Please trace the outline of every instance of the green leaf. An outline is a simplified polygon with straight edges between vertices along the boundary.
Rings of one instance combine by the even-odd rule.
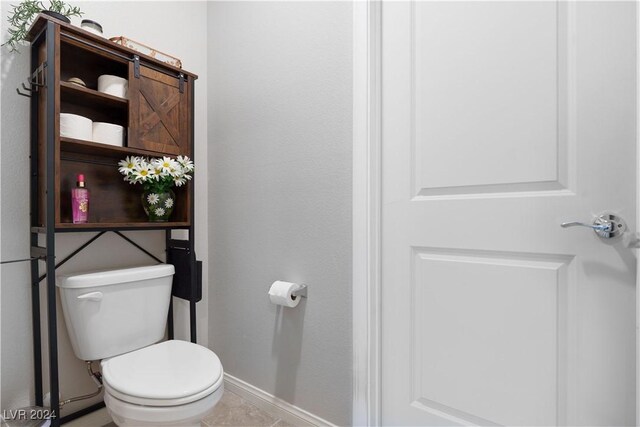
[[[69,5],[62,0],[50,0],[48,8],[39,0],[25,0],[17,5],[11,5],[12,8],[7,18],[7,22],[11,25],[8,30],[9,37],[1,46],[8,46],[11,52],[19,52],[18,47],[21,42],[25,41],[28,34],[28,30],[34,18],[43,10],[48,10],[60,13],[68,17],[73,16],[81,16],[84,14],[79,7]]]

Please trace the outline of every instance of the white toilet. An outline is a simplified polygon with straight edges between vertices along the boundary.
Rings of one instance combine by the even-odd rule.
[[[114,422],[120,426],[199,426],[201,420],[219,401],[223,392],[223,369],[219,359],[211,350],[193,343],[175,340],[159,342],[164,337],[174,271],[173,265],[152,266],[97,272],[58,277],[57,284],[60,290],[64,315],[72,346],[77,357],[86,361],[101,360],[105,404]]]

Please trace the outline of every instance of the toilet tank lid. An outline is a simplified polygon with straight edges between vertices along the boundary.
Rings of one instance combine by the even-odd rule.
[[[118,284],[164,277],[173,275],[175,271],[174,266],[170,264],[158,264],[160,265],[138,267],[112,270],[107,270],[88,272],[71,275],[59,276],[56,285],[61,288],[85,288]]]

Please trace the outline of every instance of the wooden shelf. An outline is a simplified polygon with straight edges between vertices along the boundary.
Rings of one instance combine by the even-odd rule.
[[[129,103],[128,99],[118,97],[80,86],[79,85],[67,82],[60,82],[61,94],[64,97],[68,97],[70,102],[82,103],[90,103],[97,108],[105,107],[112,108],[126,108]]]
[[[87,88],[64,81],[60,81],[60,112],[80,115],[89,118],[95,122],[104,122],[116,124],[128,129],[129,125],[129,100],[106,94],[93,89]]]
[[[91,141],[81,140],[65,137],[60,137],[61,149],[62,152],[102,156],[106,157],[122,159],[127,156],[133,155],[149,157],[158,157],[164,155],[161,153],[148,151],[135,148],[114,146]]]
[[[63,223],[56,224],[55,231],[66,232],[101,231],[122,230],[155,230],[178,229],[185,229],[189,227],[189,222],[130,222],[128,223],[87,223],[83,224]]]
[[[149,222],[143,210],[140,198],[142,193],[142,186],[133,186],[125,181],[118,169],[118,161],[132,155],[152,156],[156,157],[163,154],[132,148],[115,146],[93,142],[60,137],[59,187],[59,214],[55,226],[56,231],[96,231],[114,229],[141,230],[179,228],[189,228],[191,183],[173,190],[176,194],[176,204],[170,222],[164,223]],[[89,224],[72,224],[71,191],[75,186],[77,174],[84,174],[90,193]]]
[[[56,232],[83,232],[116,230],[154,230],[183,229],[192,227],[193,205],[193,183],[173,189],[176,196],[171,222],[161,223],[149,222],[141,203],[142,187],[129,185],[118,170],[118,162],[129,156],[155,157],[185,155],[192,157],[193,145],[193,84],[197,76],[180,69],[178,74],[165,64],[138,54],[101,37],[93,36],[80,29],[40,15],[32,28],[32,48],[37,51],[39,64],[47,59],[48,43],[53,43],[56,50],[56,59],[46,62],[55,75],[47,94],[54,98],[54,110],[50,111],[47,97],[38,97],[38,117],[58,120],[62,113],[81,115],[95,122],[103,122],[122,126],[126,131],[122,147],[86,140],[81,140],[57,135],[51,140],[47,131],[49,120],[39,120],[35,125],[39,127],[38,138],[38,195],[37,216],[32,225],[45,228],[49,219],[44,213],[52,192],[56,219],[47,225]],[[72,224],[72,191],[80,174],[84,175],[90,193],[89,224]],[[128,95],[126,99],[97,91],[98,79],[103,75],[115,75],[128,81]],[[55,174],[53,188],[46,188],[46,171],[45,156],[54,150]],[[56,36],[47,40],[38,34],[46,27],[48,32],[53,26]],[[86,82],[87,87],[68,82],[74,77]]]

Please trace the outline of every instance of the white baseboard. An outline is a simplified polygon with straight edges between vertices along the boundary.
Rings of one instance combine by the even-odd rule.
[[[246,382],[225,373],[224,378],[225,389],[238,395],[248,402],[294,426],[322,426],[335,427],[335,425],[321,418],[287,402],[268,393]]]

